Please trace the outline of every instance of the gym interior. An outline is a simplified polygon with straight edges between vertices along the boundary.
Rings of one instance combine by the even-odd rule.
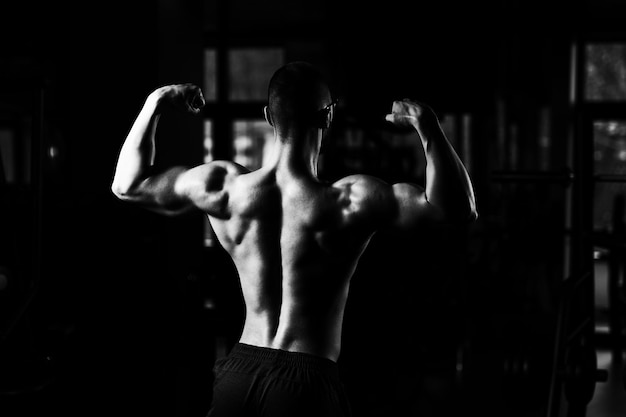
[[[207,102],[200,116],[172,115],[161,120],[157,163],[193,165],[226,158],[255,169],[260,167],[273,131],[263,118],[269,77],[278,66],[293,60],[310,61],[325,73],[339,102],[319,166],[321,178],[329,181],[354,173],[374,174],[391,183],[401,181],[424,182],[425,158],[415,135],[393,129],[383,120],[393,100],[409,97],[429,104],[437,113],[445,133],[466,166],[474,183],[479,219],[468,226],[433,228],[411,242],[375,235],[354,275],[344,321],[340,371],[357,417],[408,416],[616,417],[626,415],[626,298],[625,281],[626,251],[626,3],[616,0],[455,2],[451,0],[398,2],[199,0],[143,0],[128,2],[84,2],[70,6],[53,2],[34,6],[21,2],[3,14],[0,84],[0,410],[1,416],[86,415],[200,417],[206,415],[211,400],[212,366],[237,340],[243,317],[241,294],[233,267],[202,214],[164,217],[118,201],[109,189],[119,149],[148,92],[160,85],[190,81],[201,86]]]

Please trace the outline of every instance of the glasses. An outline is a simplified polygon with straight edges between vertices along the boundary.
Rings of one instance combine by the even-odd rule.
[[[335,98],[331,103],[319,110],[319,112],[324,112],[328,111],[332,109],[334,110],[334,106],[339,102],[339,98]]]
[[[331,120],[334,116],[334,111],[335,107],[339,101],[339,99],[335,98],[331,103],[319,110],[318,110],[317,114],[322,115],[324,115],[321,117],[326,117],[326,116],[330,111],[331,116]]]

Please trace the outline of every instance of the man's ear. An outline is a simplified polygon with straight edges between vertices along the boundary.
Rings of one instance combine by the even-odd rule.
[[[270,125],[271,126],[273,126],[273,122],[271,118],[271,114],[270,114],[268,106],[264,106],[263,111],[265,119]]]

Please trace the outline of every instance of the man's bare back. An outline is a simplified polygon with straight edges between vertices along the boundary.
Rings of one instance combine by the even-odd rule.
[[[212,212],[209,218],[220,243],[231,256],[239,273],[246,309],[246,317],[240,342],[252,345],[313,354],[336,361],[339,355],[343,315],[351,278],[358,261],[374,231],[374,213],[368,214],[355,208],[355,196],[351,189],[357,181],[362,187],[366,182],[365,177],[356,176],[331,185],[324,184],[305,174],[291,172],[276,159],[273,164],[250,173],[234,164],[219,162],[220,168],[228,172],[222,188],[215,192],[226,192],[228,203],[221,212]]]

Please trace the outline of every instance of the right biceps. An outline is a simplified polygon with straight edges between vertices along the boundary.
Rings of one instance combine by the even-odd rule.
[[[391,224],[391,228],[399,231],[408,229],[412,229],[424,222],[429,222],[436,221],[441,215],[437,209],[428,202],[424,188],[416,184],[404,183],[399,183],[392,186],[396,209]]]

